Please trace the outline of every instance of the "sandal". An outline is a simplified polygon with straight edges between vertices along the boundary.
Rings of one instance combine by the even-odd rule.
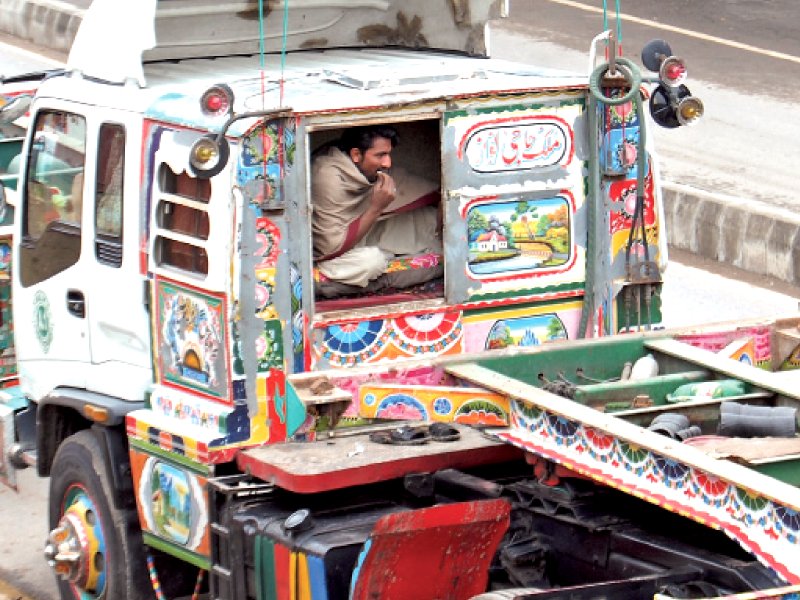
[[[446,423],[436,422],[429,427],[429,431],[431,436],[434,441],[443,442],[450,442],[460,439],[460,432],[454,427]]]
[[[404,426],[386,431],[380,431],[370,434],[369,438],[371,442],[393,445],[421,445],[427,443],[430,438],[427,427],[418,427]]]

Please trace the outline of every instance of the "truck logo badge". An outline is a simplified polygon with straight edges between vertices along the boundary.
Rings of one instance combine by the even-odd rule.
[[[52,319],[49,301],[45,293],[40,290],[35,293],[33,304],[33,323],[36,336],[45,354],[48,353],[53,338]]]

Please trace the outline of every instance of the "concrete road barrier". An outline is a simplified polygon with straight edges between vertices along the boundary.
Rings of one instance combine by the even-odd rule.
[[[715,261],[731,265],[751,273],[768,276],[800,287],[800,216],[789,210],[759,201],[717,194],[674,183],[664,183],[664,203],[669,245]]]
[[[58,0],[3,0],[0,9],[0,31],[44,47],[61,52],[68,52],[81,21],[84,10],[69,2]]]

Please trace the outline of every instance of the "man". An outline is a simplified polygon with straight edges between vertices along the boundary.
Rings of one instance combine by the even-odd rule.
[[[324,296],[373,292],[385,287],[406,287],[442,276],[443,266],[386,274],[387,262],[396,256],[442,251],[440,236],[441,224],[436,206],[440,199],[438,184],[396,169],[389,175],[392,164],[391,154],[399,140],[395,128],[381,125],[347,129],[337,144],[323,148],[314,158],[312,167],[313,237],[314,256],[320,272],[327,279],[318,289]]]

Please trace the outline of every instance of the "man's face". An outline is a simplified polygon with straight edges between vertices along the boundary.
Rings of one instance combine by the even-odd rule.
[[[377,174],[379,170],[385,171],[391,168],[391,155],[392,147],[391,142],[388,138],[376,137],[371,147],[362,153],[360,149],[355,148],[350,150],[350,156],[359,171],[371,182],[375,182],[377,178]]]

